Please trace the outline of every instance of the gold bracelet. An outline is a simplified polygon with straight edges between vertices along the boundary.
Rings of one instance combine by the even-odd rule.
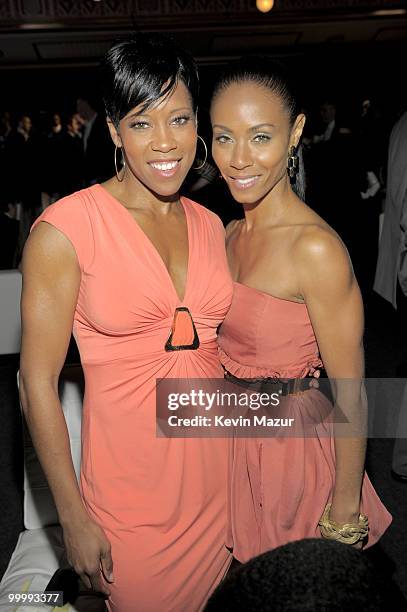
[[[325,508],[324,512],[318,524],[323,537],[351,545],[367,537],[369,528],[368,517],[365,515],[359,514],[359,523],[351,523],[339,524],[329,518],[329,513],[331,506],[329,502]]]

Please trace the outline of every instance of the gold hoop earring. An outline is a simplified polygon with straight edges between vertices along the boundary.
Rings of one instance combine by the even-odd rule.
[[[203,144],[205,151],[205,156],[204,160],[199,166],[195,167],[193,165],[192,169],[194,170],[198,170],[201,169],[205,165],[207,160],[208,154],[207,146],[203,138],[199,135],[197,135],[197,138],[201,140]]]
[[[118,182],[122,182],[124,179],[124,175],[126,167],[126,162],[124,158],[122,147],[118,147],[116,144],[115,148],[114,157],[114,161],[116,176]],[[123,173],[121,180],[119,177],[119,174],[117,162],[117,150],[120,149],[122,153],[122,166],[121,171],[122,169]]]

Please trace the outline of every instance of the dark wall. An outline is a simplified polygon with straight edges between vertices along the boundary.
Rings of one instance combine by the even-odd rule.
[[[347,104],[365,97],[373,96],[378,98],[386,108],[394,109],[407,104],[402,74],[402,58],[407,56],[407,40],[396,43],[368,43],[313,46],[302,49],[290,47],[280,50],[268,50],[269,53],[280,57],[290,65],[306,91],[306,104],[311,105],[317,103],[326,96],[333,97],[340,102]],[[92,89],[97,90],[97,66],[92,67],[67,67],[20,69],[0,69],[0,79],[2,94],[0,102],[1,109],[9,109],[15,112],[70,111],[74,105],[76,95],[83,90]],[[212,84],[223,64],[219,60],[219,64],[200,67],[202,86],[202,104],[206,106]]]
[[[0,579],[8,564],[9,560],[17,541],[18,536],[23,527],[23,511],[22,507],[23,499],[22,489],[23,485],[23,461],[22,422],[18,398],[17,383],[18,355],[1,355],[0,360],[0,416],[1,420],[0,437],[0,501],[1,507],[0,530]]]

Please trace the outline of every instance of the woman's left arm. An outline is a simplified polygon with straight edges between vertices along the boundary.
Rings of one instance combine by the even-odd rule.
[[[336,405],[350,422],[351,437],[345,437],[346,425],[335,439],[336,471],[330,518],[340,524],[358,522],[361,490],[364,468],[366,445],[364,433],[367,409],[366,395],[363,382],[364,372],[363,333],[364,322],[363,305],[360,292],[347,251],[338,237],[329,230],[320,228],[308,231],[299,242],[296,252],[297,268],[299,272],[300,289],[305,301],[317,341],[324,366],[333,386]]]

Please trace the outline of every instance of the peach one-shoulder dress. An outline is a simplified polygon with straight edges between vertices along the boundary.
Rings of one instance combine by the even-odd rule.
[[[295,436],[251,437],[235,437],[230,459],[229,510],[228,544],[239,561],[244,562],[257,555],[291,541],[309,537],[321,537],[318,522],[327,503],[331,501],[335,478],[335,454],[334,439],[324,427],[316,427],[312,435],[300,436],[297,429]],[[226,371],[240,379],[280,378],[293,379],[303,378],[322,365],[316,340],[305,304],[288,301],[235,282],[232,305],[220,329],[218,340],[220,358]],[[393,520],[376,493],[365,472],[362,487],[361,512],[368,515],[370,528],[367,546],[374,545]],[[326,397],[314,388],[303,393],[287,396],[290,414],[299,420],[317,414],[326,414]]]
[[[155,391],[157,378],[223,378],[216,342],[217,329],[230,306],[233,288],[228,269],[224,245],[224,228],[216,215],[190,200],[182,198],[188,228],[189,256],[185,296],[180,300],[164,263],[152,243],[125,207],[98,184],[67,197],[48,207],[36,221],[52,224],[69,239],[75,249],[81,271],[80,289],[74,316],[73,331],[79,350],[85,378],[85,393],[83,409],[81,487],[83,499],[90,516],[102,527],[111,543],[115,582],[109,586],[111,593],[109,604],[111,612],[194,612],[202,609],[208,597],[227,571],[231,557],[225,546],[228,451],[228,441],[221,439],[156,438]],[[199,349],[166,352],[164,348],[172,324],[175,308],[186,305],[191,313],[200,341]]]

